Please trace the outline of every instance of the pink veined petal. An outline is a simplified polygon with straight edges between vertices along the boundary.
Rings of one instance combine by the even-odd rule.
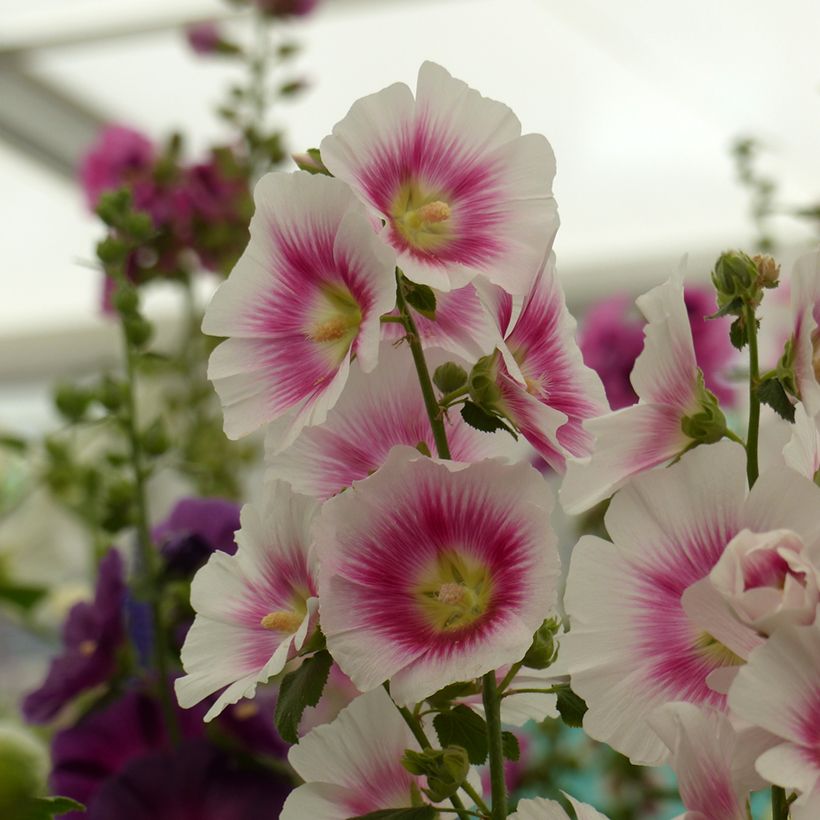
[[[569,820],[569,816],[559,802],[540,797],[523,799],[519,802],[517,811],[509,816],[509,820]],[[606,816],[596,810],[588,804],[578,801],[564,791],[563,793],[574,809],[577,820],[607,820]]]
[[[297,491],[325,500],[351,485],[353,481],[364,479],[383,464],[393,446],[425,444],[430,452],[435,452],[435,444],[411,356],[406,346],[395,347],[384,341],[379,353],[379,365],[371,374],[364,374],[355,361],[344,392],[324,424],[304,429],[294,444],[281,452],[275,446],[267,449],[267,475],[290,482]],[[453,460],[469,462],[506,454],[512,440],[506,432],[482,433],[468,426],[462,419],[457,409],[445,416],[446,431]],[[452,357],[439,350],[427,350],[428,364],[431,370]],[[270,437],[276,446],[283,438],[279,428],[281,422],[274,422],[269,429]]]
[[[401,765],[401,758],[406,749],[420,749],[385,691],[379,688],[357,698],[337,716],[332,723],[316,727],[291,748],[288,758],[292,766],[307,783],[293,791],[286,802],[281,816],[282,820],[304,820],[307,810],[316,808],[321,812],[318,816],[327,820],[346,820],[351,816],[382,809],[412,805],[411,785],[418,780]],[[332,799],[336,804],[333,810],[328,805]]]
[[[815,346],[820,344],[817,339],[818,318],[820,320],[820,249],[801,256],[795,264],[792,280],[792,310],[795,377],[802,401],[809,415],[814,415],[820,412],[820,385],[815,367]]]
[[[681,430],[681,416],[673,407],[656,404],[637,404],[604,416],[586,421],[583,426],[596,439],[592,455],[585,458],[567,460],[566,476],[559,492],[562,506],[569,514],[577,514],[608,498],[631,478],[651,469],[667,463],[685,449],[691,441]]]
[[[203,321],[204,333],[229,337],[213,353],[208,371],[224,407],[226,434],[237,439],[271,420],[290,415],[294,437],[302,426],[321,422],[341,389],[351,355],[357,356],[366,370],[375,366],[380,330],[380,315],[394,307],[393,253],[376,238],[364,210],[343,182],[299,172],[293,174],[273,173],[262,178],[255,189],[256,212],[250,224],[250,243],[229,277],[217,291]]]
[[[812,480],[820,469],[820,414],[810,417],[802,403],[798,403],[795,408],[795,421],[791,428],[791,437],[783,449],[783,457],[787,465]]]
[[[525,292],[558,228],[557,211],[551,190],[556,162],[546,139],[537,135],[520,136],[520,123],[505,105],[486,99],[433,63],[425,62],[420,69],[416,100],[407,87],[399,83],[358,101],[321,144],[322,159],[335,176],[349,183],[376,215],[386,221],[382,236],[397,250],[399,267],[413,280],[444,291],[465,286],[478,275],[516,292]],[[407,234],[403,216],[432,201],[446,204],[442,216],[416,234]]]
[[[542,478],[528,465],[507,466],[493,459],[470,465],[431,461],[412,449],[396,447],[378,472],[325,504],[316,538],[321,564],[320,587],[322,623],[331,652],[358,688],[367,691],[392,678],[391,693],[400,703],[417,702],[448,683],[478,675],[520,658],[553,604],[558,568],[555,541],[548,524],[549,494]]]
[[[246,505],[241,512],[241,527],[236,536],[238,547],[235,556],[216,551],[195,577],[191,589],[191,603],[197,614],[182,650],[182,660],[186,675],[174,683],[180,703],[187,708],[223,687],[228,686],[206,716],[208,721],[229,704],[253,695],[257,684],[280,672],[296,647],[303,642],[316,607],[315,594],[316,585],[314,562],[310,555],[311,528],[319,506],[312,499],[296,495],[282,482],[270,484],[261,506]],[[262,621],[272,613],[286,614],[286,626],[266,627]]]

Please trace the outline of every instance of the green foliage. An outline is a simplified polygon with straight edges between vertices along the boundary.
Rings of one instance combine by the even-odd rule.
[[[744,319],[741,315],[731,323],[730,328],[729,336],[731,344],[738,350],[742,350],[748,342],[748,336]]]
[[[517,434],[511,427],[500,418],[487,412],[477,405],[470,401],[465,401],[461,409],[461,415],[465,422],[473,428],[483,432],[494,432],[500,430],[505,430],[517,439]]]
[[[488,741],[486,720],[466,705],[461,704],[448,711],[439,713],[434,719],[434,726],[441,746],[458,746],[466,749],[471,764],[480,765],[486,761],[488,752]]]
[[[756,396],[760,402],[769,406],[782,418],[789,422],[794,423],[795,419],[795,407],[791,402],[783,385],[777,377],[773,376],[762,380],[756,387]]]
[[[426,777],[427,787],[422,791],[434,802],[439,802],[455,794],[467,778],[470,770],[470,763],[466,750],[459,746],[448,746],[442,749],[427,749],[421,752],[407,749],[402,759],[403,766],[413,774]]]
[[[572,691],[568,684],[563,684],[556,687],[557,701],[557,708],[564,723],[573,728],[580,728],[582,725],[583,717],[587,710],[587,706],[585,702],[582,698]]]
[[[512,732],[506,731],[502,731],[502,751],[505,759],[515,762],[519,760],[520,756],[520,746],[517,737]]]
[[[545,619],[545,621],[535,634],[531,645],[524,657],[522,662],[525,667],[539,670],[547,668],[554,662],[557,656],[557,649],[555,638],[560,628],[560,621],[556,618]]]
[[[49,797],[47,798],[34,798],[27,801],[18,806],[13,807],[15,811],[14,820],[49,820],[53,817],[75,811],[85,811],[85,806],[69,798],[63,797]]]
[[[359,815],[349,820],[436,820],[438,813],[432,806],[426,806],[390,809],[385,809],[372,812],[365,815]]]
[[[324,690],[333,661],[329,653],[323,650],[308,658],[295,670],[284,677],[281,684],[274,717],[280,736],[288,743],[298,743],[298,726],[305,709],[317,705]]]
[[[431,320],[435,320],[437,303],[434,291],[428,286],[415,283],[403,277],[402,285],[406,302],[417,312]]]

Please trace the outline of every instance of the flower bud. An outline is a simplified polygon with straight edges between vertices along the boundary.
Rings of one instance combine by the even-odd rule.
[[[422,752],[406,750],[402,762],[405,768],[413,774],[427,777],[427,788],[424,790],[430,800],[437,803],[455,794],[466,779],[471,768],[467,751],[460,746],[449,746],[443,749],[428,749]]]
[[[29,733],[10,725],[0,726],[0,816],[14,816],[11,810],[23,802],[38,795],[45,784],[48,765],[46,751]]]
[[[775,288],[779,285],[780,266],[772,256],[764,254],[752,256],[752,260],[756,267],[758,274],[758,281],[761,286],[767,288]]]
[[[497,362],[498,352],[483,357],[474,365],[469,378],[469,389],[470,399],[485,411],[492,412],[498,410],[502,398],[502,394],[496,380],[497,372]]]
[[[535,635],[533,641],[523,659],[523,665],[528,668],[541,670],[547,668],[555,661],[557,654],[557,649],[555,641],[555,637],[560,627],[560,621],[556,618],[546,619]]]
[[[759,300],[758,270],[753,260],[746,254],[740,251],[729,251],[721,254],[716,263],[712,275],[712,281],[717,291],[717,301],[721,310],[719,315],[729,313],[740,316],[745,302]]]

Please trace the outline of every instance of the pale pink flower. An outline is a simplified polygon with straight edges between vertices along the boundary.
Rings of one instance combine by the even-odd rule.
[[[195,53],[201,55],[207,55],[217,52],[222,41],[222,35],[219,27],[214,21],[205,21],[188,25],[185,30],[185,36],[190,46]]]
[[[764,534],[787,527],[800,537],[811,555],[820,542],[820,488],[785,466],[761,475],[751,492],[747,492],[744,449],[727,441],[696,448],[666,470],[638,476],[613,498],[604,522],[613,544],[593,536],[582,537],[572,556],[565,600],[571,628],[561,642],[561,663],[570,673],[573,688],[590,706],[583,723],[588,734],[613,746],[636,762],[658,764],[666,754],[666,748],[648,728],[645,719],[659,705],[680,700],[725,711],[725,694],[720,692],[720,676],[729,676],[760,640],[739,618],[711,617],[712,610],[685,607],[684,593],[711,573],[731,541],[743,530]]]
[[[567,461],[567,474],[560,493],[562,505],[567,512],[580,513],[608,497],[635,475],[673,460],[694,443],[682,430],[683,418],[700,413],[703,398],[688,316],[685,305],[682,281],[677,276],[638,298],[637,303],[647,320],[644,348],[632,371],[631,381],[640,400],[637,404],[585,422],[584,429],[596,439],[591,457]]]
[[[563,808],[559,802],[540,797],[520,800],[517,811],[509,816],[509,820],[569,820],[570,816]],[[608,820],[605,816],[586,803],[582,803],[564,792],[564,795],[574,808],[576,820]]]
[[[393,698],[400,704],[417,703],[452,682],[471,679],[520,659],[555,603],[559,564],[555,535],[548,524],[552,501],[547,484],[531,466],[488,460],[469,465],[434,461],[409,448],[396,447],[378,472],[324,504],[316,536],[321,565],[319,581],[322,625],[330,652],[357,687],[366,692],[389,680]]]
[[[764,644],[752,653],[748,663],[739,672],[729,692],[729,705],[733,714],[742,720],[766,730],[777,738],[778,743],[759,757],[756,763],[757,772],[770,782],[788,789],[795,789],[801,793],[796,805],[817,801],[820,790],[820,618],[811,625],[787,627],[779,630]]]
[[[409,350],[383,342],[379,354],[379,364],[371,374],[364,374],[356,361],[352,364],[348,384],[323,425],[305,429],[291,446],[279,453],[274,446],[266,459],[269,476],[289,481],[297,491],[324,499],[331,497],[358,480],[365,478],[381,466],[394,446],[403,444],[412,447],[422,444],[431,452],[436,450],[428,417]],[[453,460],[469,462],[504,453],[513,442],[507,432],[483,433],[468,426],[457,411],[445,416],[444,423]],[[438,350],[429,350],[426,355],[431,370],[450,358]],[[275,444],[281,440],[280,422],[274,422],[269,429],[269,437]]]
[[[820,332],[818,325],[820,321],[820,249],[800,257],[795,265],[792,277],[792,337],[795,377],[800,397],[809,415],[813,416],[820,411]]]
[[[688,703],[673,703],[658,708],[648,721],[670,752],[669,764],[676,774],[681,801],[688,810],[678,820],[748,820],[746,805],[749,792],[765,787],[766,783],[756,772],[754,766],[756,758],[772,745],[771,735],[758,728],[748,728],[737,732],[726,715],[709,709],[702,709]]]
[[[588,456],[592,445],[592,437],[584,425],[585,420],[601,415],[609,410],[600,379],[594,371],[585,365],[575,339],[576,322],[569,312],[555,269],[555,258],[551,253],[519,309],[511,296],[499,288],[484,288],[485,299],[493,308],[504,342],[503,353],[496,356],[492,372],[501,394],[496,407],[510,420],[536,451],[553,469],[563,472],[567,455]]]
[[[227,686],[205,716],[206,721],[214,718],[228,705],[244,697],[252,697],[258,684],[279,673],[307,638],[317,608],[315,564],[311,554],[311,526],[318,512],[317,501],[294,494],[286,484],[277,481],[268,486],[261,506],[246,505],[241,512],[241,529],[236,533],[237,551],[233,556],[217,550],[195,577],[191,589],[191,603],[197,614],[183,646],[181,656],[186,675],[174,681],[179,704],[186,709]]]
[[[375,368],[378,354],[381,316],[395,304],[394,256],[378,239],[362,207],[343,183],[322,175],[270,173],[260,180],[254,193],[256,211],[250,226],[250,243],[226,282],[220,286],[206,312],[202,330],[211,335],[228,337],[212,354],[208,372],[223,405],[226,435],[236,439],[276,419],[287,418],[280,426],[282,448],[290,444],[304,427],[322,423],[341,393],[348,376],[351,358],[355,356],[365,373]]]
[[[290,794],[281,812],[280,820],[343,820],[382,809],[413,806],[413,790],[425,784],[405,769],[401,762],[405,749],[419,751],[419,746],[386,692],[380,687],[357,698],[330,723],[316,727],[291,748],[287,760],[306,782]]]
[[[816,479],[820,470],[820,412],[813,417],[809,416],[802,403],[798,403],[795,408],[795,420],[791,428],[791,437],[783,449],[783,457],[786,464],[812,480]]]
[[[445,291],[462,287],[479,275],[513,293],[525,294],[553,241],[559,223],[552,191],[556,160],[545,137],[533,134],[521,136],[521,123],[507,106],[485,98],[433,62],[425,62],[419,70],[416,98],[405,84],[397,83],[358,101],[320,146],[324,164],[336,176],[350,184],[375,215],[385,223],[381,234],[397,252],[399,265],[410,279]]]

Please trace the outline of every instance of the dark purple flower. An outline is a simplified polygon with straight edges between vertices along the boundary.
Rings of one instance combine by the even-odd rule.
[[[92,804],[88,807],[87,820],[205,820],[276,820],[292,787],[290,779],[273,771],[239,766],[228,754],[203,741],[190,740],[182,743],[176,750],[158,753],[132,761],[121,772],[104,783]]]
[[[42,685],[26,697],[23,703],[23,714],[30,723],[43,723],[53,719],[64,706],[82,692],[109,680],[116,668],[116,654],[124,640],[124,620],[123,611],[126,591],[122,558],[118,552],[112,548],[101,561],[93,602],[81,602],[72,607],[63,628],[64,651],[52,661],[46,678]]]
[[[144,134],[127,127],[112,124],[105,127],[82,161],[79,173],[80,181],[84,190],[89,209],[95,210],[102,193],[119,188],[146,174],[155,163],[155,150],[153,144]]]
[[[318,0],[253,0],[254,4],[263,12],[269,15],[278,17],[293,16],[305,16],[311,13],[318,3]]]
[[[690,285],[685,287],[684,298],[691,326],[696,360],[703,373],[707,388],[712,391],[724,406],[733,406],[737,399],[737,392],[725,377],[729,367],[736,358],[737,353],[730,341],[729,334],[731,318],[708,319],[717,309],[715,293],[711,287]]]
[[[186,38],[190,46],[195,53],[202,55],[214,54],[219,48],[222,39],[220,30],[216,23],[208,21],[189,25],[185,30]]]
[[[219,550],[232,554],[237,551],[233,533],[240,528],[239,507],[233,502],[218,498],[192,498],[183,499],[176,504],[168,518],[154,529],[154,540],[159,546],[169,573],[189,577],[205,562],[212,552]]]
[[[643,334],[644,320],[635,307],[632,298],[625,294],[618,294],[596,303],[586,312],[581,327],[578,341],[585,363],[596,371],[601,378],[610,406],[615,410],[634,404],[638,399],[629,379],[632,368],[643,347]]]

